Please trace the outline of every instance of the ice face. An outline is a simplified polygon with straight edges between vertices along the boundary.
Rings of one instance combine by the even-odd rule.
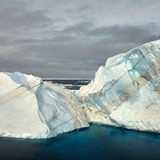
[[[30,138],[46,138],[53,137],[60,134],[84,127],[88,127],[88,122],[81,107],[78,97],[74,95],[69,91],[64,89],[59,86],[53,85],[49,83],[42,82],[40,78],[30,75],[26,75],[21,73],[0,73],[0,77],[1,81],[0,86],[0,137],[7,137]]]
[[[120,126],[133,129],[160,132],[160,111],[159,107],[160,103],[159,89],[160,71],[160,40],[151,42],[135,48],[126,53],[108,59],[105,66],[101,66],[95,76],[95,79],[87,86],[81,87],[80,92],[85,110],[88,117],[91,122]]]
[[[72,94],[70,91],[64,89],[49,83],[45,82],[43,85],[39,86],[37,90],[36,91],[36,96],[38,100],[38,108],[40,117],[42,121],[42,123],[46,124],[49,129],[49,137],[52,137],[58,134],[64,133],[75,129],[86,127],[88,127],[88,122],[86,118],[80,102],[77,96]]]

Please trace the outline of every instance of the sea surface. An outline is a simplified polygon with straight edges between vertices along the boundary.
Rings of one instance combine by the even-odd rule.
[[[72,90],[76,90],[80,89],[81,86],[86,85],[92,80],[88,79],[76,79],[78,80],[74,79],[67,79],[69,80],[63,79],[42,79],[45,81],[50,81],[52,83],[60,84],[64,86],[66,88]]]
[[[116,128],[102,125],[96,125],[92,124],[89,129],[82,129],[78,131],[72,132],[66,134],[60,135],[54,138],[39,140],[18,139],[10,138],[0,138],[0,160],[160,160],[160,134],[149,133],[143,132],[133,131],[120,128]],[[89,80],[51,80],[55,83],[60,83],[73,90],[78,88],[82,85],[89,83]]]

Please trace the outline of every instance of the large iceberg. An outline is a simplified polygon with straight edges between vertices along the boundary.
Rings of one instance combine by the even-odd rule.
[[[105,124],[144,131],[159,132],[160,134],[160,39],[140,46],[135,48],[131,50],[126,53],[120,54],[108,59],[105,65],[100,67],[96,73],[93,81],[89,84],[80,88],[80,95],[82,99],[84,108],[88,118],[89,122]]]
[[[30,138],[46,138],[53,137],[59,134],[67,132],[84,127],[88,127],[88,122],[85,117],[83,109],[81,108],[81,104],[77,96],[70,92],[70,91],[56,85],[47,82],[43,82],[40,78],[20,73],[13,73],[1,72],[0,75],[0,137],[7,137]]]
[[[89,122],[109,125],[144,131],[156,132],[160,133],[160,40],[148,43],[147,43],[131,50],[126,53],[120,54],[108,59],[105,66],[101,66],[96,73],[94,79],[86,86],[81,87],[79,92],[73,92],[55,84],[42,81],[41,78],[35,77],[31,75],[28,75],[17,72],[13,73],[5,72],[0,72],[0,137],[38,138],[46,138],[53,137],[59,134],[71,131],[77,129],[89,126]]]

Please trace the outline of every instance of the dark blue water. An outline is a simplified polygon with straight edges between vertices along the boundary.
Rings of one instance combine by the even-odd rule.
[[[73,90],[77,90],[80,89],[81,86],[86,85],[92,80],[88,79],[84,79],[78,80],[70,79],[72,80],[58,79],[44,79],[44,81],[49,81],[53,83],[61,84],[65,86],[65,88]]]
[[[0,160],[48,160],[46,159],[53,160],[160,160],[160,134],[147,133],[143,132],[132,131],[124,129],[98,125],[91,125],[90,128],[77,131],[61,135],[57,137],[49,139],[43,140],[31,140],[8,138],[0,138]]]
[[[93,125],[88,129],[82,130],[59,136],[58,137],[45,140],[28,140],[16,139],[0,138],[0,159],[3,160],[43,160],[47,159],[54,160],[160,160],[160,135],[156,134],[138,132],[134,131],[129,131],[124,129],[108,127],[104,126]]]

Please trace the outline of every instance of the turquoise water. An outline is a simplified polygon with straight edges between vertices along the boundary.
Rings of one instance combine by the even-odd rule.
[[[48,159],[52,160],[160,160],[160,135],[158,134],[138,132],[136,131],[131,131],[119,128],[114,128],[106,126],[92,125],[89,129],[85,129],[78,131],[66,134],[53,138],[45,140],[29,140],[6,138],[0,138],[0,160],[44,160]]]

